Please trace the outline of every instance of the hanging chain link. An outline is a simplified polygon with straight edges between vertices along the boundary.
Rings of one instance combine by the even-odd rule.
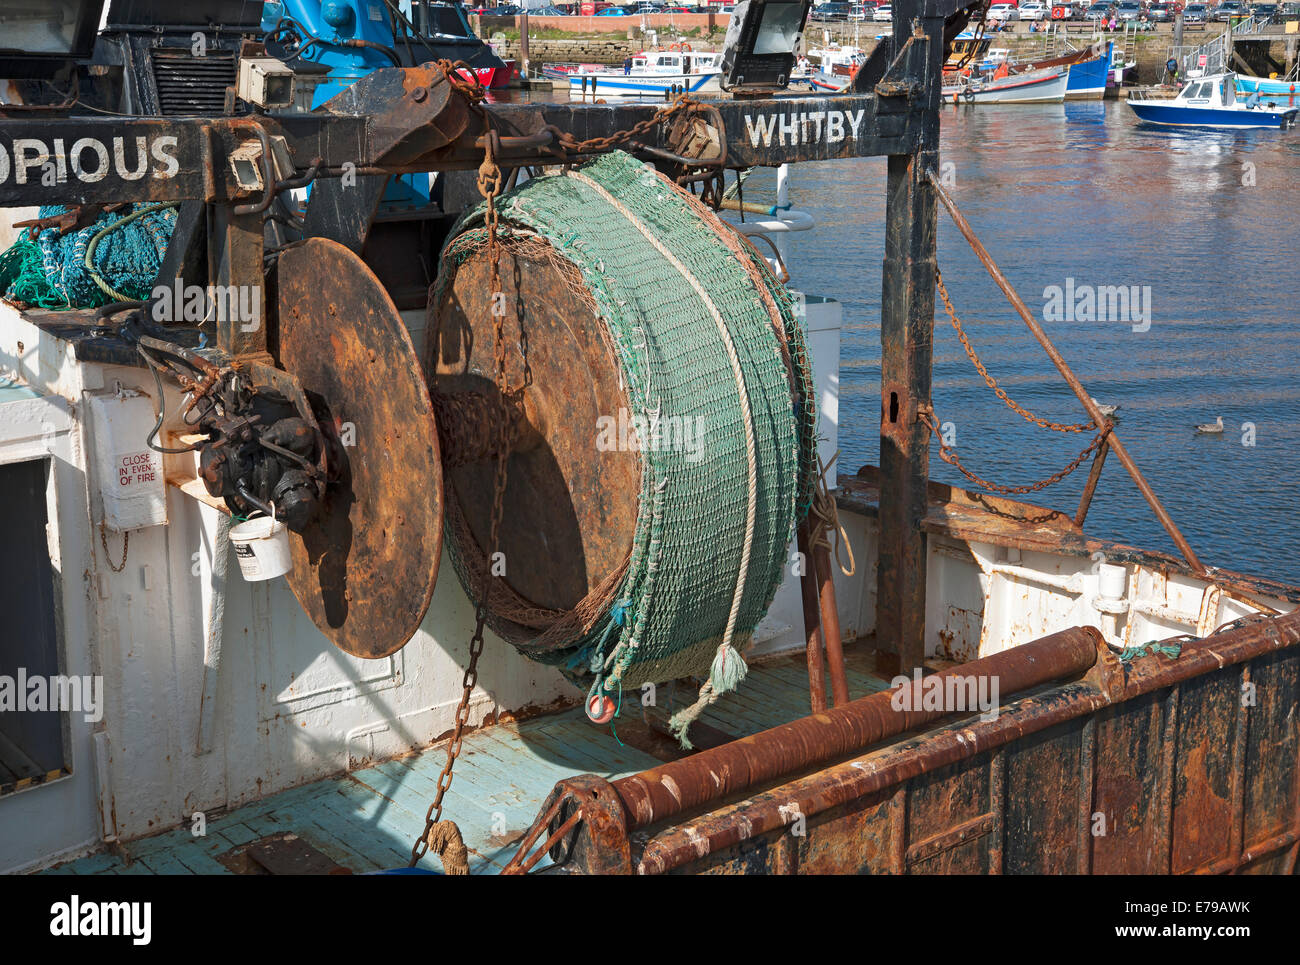
[[[1059,482],[1074,471],[1104,443],[1113,428],[1113,422],[1107,420],[1090,444],[1063,468],[1044,479],[1022,486],[1005,486],[985,479],[964,466],[954,449],[945,443],[936,415],[931,407],[918,413],[918,418],[931,429],[939,443],[941,458],[961,472],[967,479],[988,491],[1004,495],[1023,495],[1044,489]],[[1064,433],[1081,433],[1098,428],[1095,421],[1076,424],[1055,423],[1037,416],[1011,399],[989,373],[973,348],[954,309],[940,274],[936,268],[936,284],[947,314],[969,358],[988,386],[1009,408],[1031,423],[1052,431]]]
[[[426,813],[424,829],[413,845],[408,866],[414,866],[428,852],[431,833],[441,820],[443,800],[452,782],[455,763],[461,750],[471,697],[477,682],[477,664],[483,649],[494,558],[498,549],[507,477],[513,406],[522,390],[512,390],[507,386],[504,314],[493,311],[495,375],[499,408],[496,468],[488,553],[475,614],[475,629],[469,645],[469,661],[463,677],[461,699],[457,708],[453,733],[447,747],[446,761],[438,779],[436,794]],[[501,229],[497,200],[506,183],[496,156],[498,142],[490,115],[479,107],[486,94],[473,70],[462,61],[437,61],[449,84],[464,95],[485,120],[484,158],[477,172],[477,186],[485,201],[485,222],[494,308],[500,302],[500,279]],[[563,151],[579,153],[601,153],[630,141],[677,114],[705,106],[682,95],[671,104],[628,130],[579,142],[566,132],[557,132],[556,143]]]
[[[1066,424],[1056,423],[1037,416],[1013,401],[989,373],[973,348],[953,307],[950,298],[941,278],[941,274],[936,268],[936,285],[952,325],[968,356],[989,387],[1010,409],[1020,415],[1027,421],[1049,430],[1066,433],[1081,433],[1097,429],[1096,421],[1074,424]]]
[[[679,113],[697,110],[706,109],[706,105],[686,95],[679,95],[671,104],[656,111],[654,115],[633,125],[631,128],[602,137],[597,137],[579,142],[569,132],[560,132],[557,137],[557,144],[566,151],[577,153],[599,153],[610,150],[648,132],[654,127]]]
[[[414,867],[428,850],[430,834],[441,819],[444,797],[452,782],[455,763],[461,750],[472,694],[477,682],[477,664],[484,648],[484,632],[488,614],[489,590],[494,579],[492,562],[497,552],[507,478],[510,436],[510,394],[506,380],[506,342],[504,332],[504,314],[493,310],[495,381],[498,391],[498,438],[493,500],[487,557],[475,612],[475,626],[469,647],[469,659],[462,681],[462,695],[456,711],[453,734],[448,744],[446,761],[438,779],[436,794],[427,811],[424,829],[413,845],[409,865]],[[496,202],[505,180],[496,159],[494,137],[486,138],[484,159],[478,170],[477,187],[485,199],[492,302],[494,308],[503,301],[496,296],[500,291],[500,240],[498,236],[500,221]],[[476,79],[472,85],[457,76],[456,67],[464,65],[439,62],[449,82],[477,105],[484,94]],[[485,114],[485,122],[491,135],[490,118]]]
[[[121,562],[119,565],[115,565],[111,558],[107,543],[106,528],[106,522],[102,519],[99,527],[101,544],[103,548],[106,561],[114,573],[121,573],[125,568],[129,543],[129,532],[123,532],[123,544]]]
[[[917,417],[933,431],[939,441],[941,458],[956,468],[972,482],[992,492],[1004,495],[1021,495],[1041,490],[1059,482],[1075,470],[1098,448],[1110,433],[1113,424],[1108,422],[1105,428],[1093,439],[1091,443],[1062,469],[1047,478],[1030,484],[1009,487],[989,481],[968,470],[961,462],[955,451],[944,442],[938,423],[932,413],[922,412]]]

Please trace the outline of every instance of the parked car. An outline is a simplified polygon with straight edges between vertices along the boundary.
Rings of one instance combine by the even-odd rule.
[[[1008,3],[996,3],[991,6],[986,18],[989,21],[1015,21],[1020,19],[1019,11],[1015,5]]]
[[[1116,6],[1116,19],[1121,22],[1136,21],[1141,19],[1143,11],[1140,3],[1130,0],[1123,0]]]
[[[1213,16],[1215,21],[1228,22],[1233,18],[1247,16],[1245,5],[1241,0],[1224,0],[1215,8]]]
[[[1208,8],[1204,3],[1191,3],[1186,6],[1183,12],[1183,19],[1185,24],[1203,24],[1207,22]]]
[[[596,12],[595,16],[627,16],[629,15],[627,11],[619,7],[612,6]]]
[[[1152,2],[1147,10],[1148,18],[1154,22],[1166,22],[1172,20],[1174,15],[1171,4],[1163,2]]]
[[[1275,22],[1278,14],[1278,5],[1275,3],[1260,3],[1254,5],[1251,9],[1251,15],[1264,23],[1268,23]]]
[[[873,21],[878,22],[892,22],[892,5],[887,3],[876,6],[873,16]]]
[[[1045,19],[1049,16],[1047,8],[1045,4],[1039,0],[1028,0],[1028,2],[1022,3],[1018,9],[1021,21],[1037,21]]]
[[[850,3],[837,0],[831,0],[831,2],[824,3],[814,7],[811,15],[813,19],[826,22],[847,21],[851,12],[852,7]]]

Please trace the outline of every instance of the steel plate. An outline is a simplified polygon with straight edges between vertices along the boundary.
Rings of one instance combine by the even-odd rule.
[[[442,475],[435,419],[417,355],[394,304],[369,268],[342,244],[313,238],[280,253],[277,270],[278,339],[271,344],[281,366],[298,378],[314,404],[326,408],[321,427],[341,440],[341,472],[328,488],[323,515],[300,536],[292,536],[293,569],[287,578],[295,595],[317,626],[338,647],[358,657],[379,658],[401,649],[416,632],[430,603],[440,560],[442,540]]]

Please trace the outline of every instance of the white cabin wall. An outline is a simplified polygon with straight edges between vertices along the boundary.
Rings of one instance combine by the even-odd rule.
[[[62,673],[81,676],[95,674],[89,642],[91,581],[78,548],[89,543],[91,536],[84,508],[84,459],[74,406],[62,395],[50,391],[42,398],[0,405],[0,464],[46,459],[51,460],[50,482],[47,489],[48,544],[55,577],[56,627]],[[65,748],[72,775],[0,798],[0,873],[21,868],[44,856],[91,846],[99,841],[101,833],[92,737],[95,726],[81,714],[70,714],[67,719]],[[40,356],[35,340],[4,326],[0,318],[0,374],[23,378],[39,390]]]

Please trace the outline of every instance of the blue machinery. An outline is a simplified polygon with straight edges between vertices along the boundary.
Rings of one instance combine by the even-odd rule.
[[[304,62],[328,69],[314,90],[310,108],[316,109],[373,71],[390,67],[406,67],[438,59],[463,60],[473,66],[500,65],[501,61],[473,34],[461,4],[405,0],[272,0],[263,4],[261,27],[267,33],[271,52],[297,67]],[[421,173],[391,177],[380,204],[380,213],[407,212],[429,206],[436,173]]]

